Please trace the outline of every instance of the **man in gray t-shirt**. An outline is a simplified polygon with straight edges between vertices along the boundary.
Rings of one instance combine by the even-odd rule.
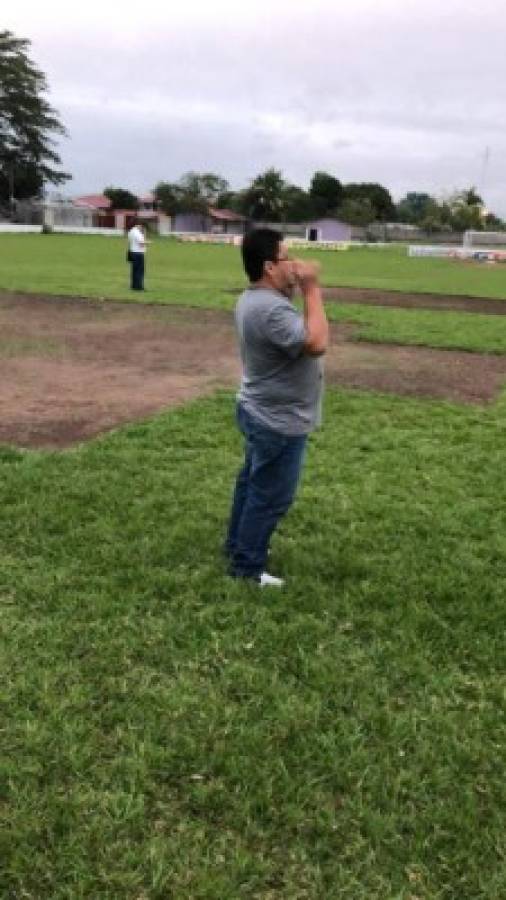
[[[270,538],[280,519],[287,511],[294,498],[301,470],[307,436],[320,422],[323,378],[322,356],[328,344],[328,328],[315,265],[289,259],[281,234],[270,229],[258,229],[245,236],[242,246],[243,263],[252,284],[239,299],[236,309],[236,323],[244,374],[238,395],[237,420],[245,439],[245,460],[236,482],[226,546],[231,575],[253,579],[261,585],[282,586],[283,581],[265,572]],[[305,313],[300,314],[290,301],[297,286],[302,291]]]
[[[304,353],[306,337],[304,320],[289,300],[277,291],[266,288],[256,288],[252,286],[241,295],[236,308],[236,321],[243,367],[243,374],[238,399],[245,409],[267,427],[287,435],[307,434],[321,421],[321,399],[323,379],[322,358]]]

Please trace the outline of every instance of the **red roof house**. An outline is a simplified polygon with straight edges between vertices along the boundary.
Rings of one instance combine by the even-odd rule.
[[[86,195],[74,199],[74,205],[81,207],[85,207],[93,209],[97,211],[101,210],[108,211],[111,206],[111,202],[109,198],[103,195]]]

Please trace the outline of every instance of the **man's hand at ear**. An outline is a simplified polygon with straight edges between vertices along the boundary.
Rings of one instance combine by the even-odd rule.
[[[304,315],[306,334],[304,349],[307,354],[316,356],[324,354],[328,346],[329,330],[321,293],[319,281],[319,272],[320,268],[317,263],[303,261],[297,258],[293,264],[293,271],[304,300]]]

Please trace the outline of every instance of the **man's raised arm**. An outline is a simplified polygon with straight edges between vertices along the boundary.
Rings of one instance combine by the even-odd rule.
[[[306,335],[304,349],[307,354],[316,356],[324,354],[328,347],[329,335],[329,328],[322,298],[318,276],[319,268],[318,264],[295,260],[294,265],[295,276],[304,300],[304,316]]]

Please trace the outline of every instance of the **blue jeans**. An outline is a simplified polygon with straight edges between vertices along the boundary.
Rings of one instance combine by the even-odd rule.
[[[270,538],[282,516],[287,512],[294,498],[303,462],[307,435],[289,436],[272,431],[263,425],[238,404],[237,411],[237,421],[245,439],[245,462],[237,477],[225,549],[230,561],[230,573],[237,577],[255,578],[265,570]]]
[[[143,290],[144,288],[145,254],[137,252],[131,252],[131,289],[136,290]]]

